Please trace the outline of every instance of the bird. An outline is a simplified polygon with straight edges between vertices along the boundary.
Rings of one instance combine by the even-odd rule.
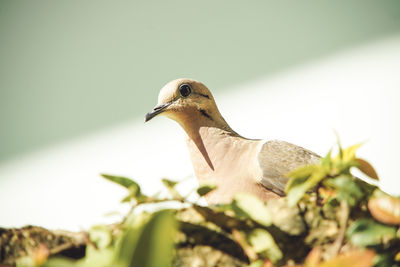
[[[145,115],[145,122],[149,121],[155,117],[161,115],[165,116],[177,122],[183,129],[186,134],[186,141],[189,152],[194,173],[200,184],[211,183],[217,185],[216,189],[205,195],[206,200],[208,204],[223,204],[230,203],[237,193],[250,193],[264,201],[285,196],[284,190],[288,179],[287,174],[301,166],[317,164],[321,157],[313,152],[299,146],[284,141],[276,140],[250,139],[240,135],[231,128],[221,114],[210,90],[201,82],[187,78],[181,78],[168,82],[160,91],[157,105]]]

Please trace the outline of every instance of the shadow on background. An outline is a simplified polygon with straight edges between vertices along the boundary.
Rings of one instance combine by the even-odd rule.
[[[400,32],[400,5],[397,0],[389,1],[357,1],[335,2],[299,1],[283,2],[261,1],[234,3],[230,1],[203,1],[199,2],[175,1],[56,1],[23,1],[3,0],[0,4],[0,126],[0,161],[16,156],[22,153],[128,119],[141,116],[154,106],[159,89],[169,80],[185,76],[202,80],[215,91],[327,55],[343,49]]]

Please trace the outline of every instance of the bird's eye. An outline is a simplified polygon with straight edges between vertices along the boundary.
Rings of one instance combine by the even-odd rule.
[[[179,91],[182,97],[186,97],[190,95],[192,92],[192,87],[191,89],[190,85],[186,84],[181,84],[179,87]]]

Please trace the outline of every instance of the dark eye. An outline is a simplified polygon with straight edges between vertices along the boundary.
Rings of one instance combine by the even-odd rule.
[[[186,84],[181,84],[179,87],[179,91],[182,97],[186,97],[190,95],[192,92],[192,87],[191,89],[190,85]]]

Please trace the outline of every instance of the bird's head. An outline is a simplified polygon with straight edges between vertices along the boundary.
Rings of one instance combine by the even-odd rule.
[[[166,84],[160,91],[158,99],[158,103],[153,110],[146,114],[145,119],[145,123],[160,114],[164,115],[176,121],[181,124],[188,120],[197,120],[201,119],[205,120],[216,121],[220,120],[221,115],[218,110],[213,97],[209,89],[205,85],[198,81],[190,79],[177,79]]]

